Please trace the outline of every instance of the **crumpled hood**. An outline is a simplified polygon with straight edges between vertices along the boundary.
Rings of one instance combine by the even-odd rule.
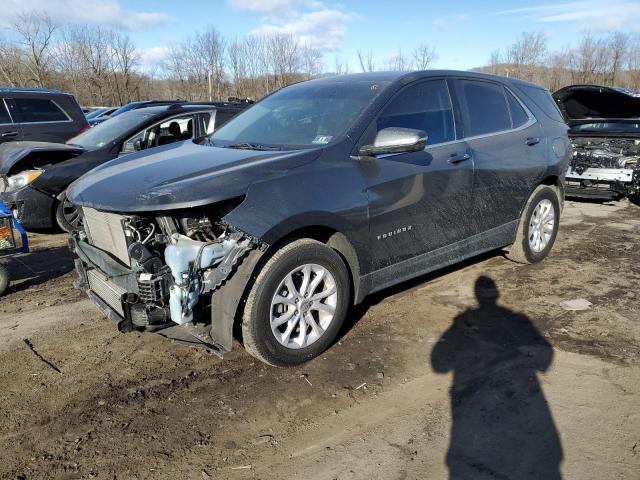
[[[63,154],[68,152],[70,158],[84,151],[82,148],[61,143],[28,141],[19,141],[0,144],[0,175],[5,175],[10,172],[13,166],[23,161],[29,164],[29,157],[33,155],[37,155],[41,157],[48,153]]]
[[[640,95],[636,92],[619,88],[590,85],[571,85],[554,92],[553,96],[565,118],[570,123],[577,123],[583,120],[598,119],[625,119],[640,118]]]
[[[284,151],[260,151],[223,148],[201,145],[187,141],[156,148],[152,151],[125,155],[95,168],[71,184],[67,191],[68,198],[75,204],[102,210],[126,213],[159,211],[200,206],[244,195],[250,183],[292,169],[309,162],[318,156],[320,150]]]

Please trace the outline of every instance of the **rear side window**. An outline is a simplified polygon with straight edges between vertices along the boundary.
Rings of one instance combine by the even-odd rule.
[[[559,122],[566,123],[561,113],[551,95],[547,90],[540,88],[519,85],[518,87],[522,89],[548,117]]]
[[[4,102],[1,98],[0,101],[0,124],[7,124],[12,123],[11,117],[9,115]]]
[[[527,122],[529,118],[526,112],[516,98],[508,91],[506,91],[507,97],[511,114],[512,123],[512,127],[515,128],[519,127],[523,125]]]
[[[452,106],[447,86],[444,80],[435,80],[421,83],[407,87],[396,96],[377,119],[377,131],[391,127],[399,127],[420,130],[427,132],[429,145],[455,140],[455,133]]]
[[[511,117],[503,87],[491,83],[475,81],[461,80],[457,83],[462,112],[465,119],[465,136],[469,137],[507,130],[511,128]]]
[[[25,123],[42,122],[67,121],[69,120],[65,113],[51,100],[42,98],[13,98],[19,113],[20,113],[21,121]]]

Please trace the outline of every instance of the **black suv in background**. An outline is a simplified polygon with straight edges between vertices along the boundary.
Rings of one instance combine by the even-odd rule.
[[[19,140],[34,141],[63,142],[78,134],[88,127],[86,118],[80,107],[72,95],[55,90],[41,89],[0,88],[0,143]]]
[[[238,333],[248,352],[271,365],[295,365],[321,354],[337,337],[350,305],[361,302],[368,294],[487,251],[506,248],[508,258],[521,263],[536,263],[548,255],[556,237],[570,152],[567,127],[549,92],[537,85],[513,79],[468,72],[432,71],[358,74],[318,79],[293,85],[272,94],[231,120],[202,144],[183,142],[109,162],[71,184],[68,198],[82,209],[84,228],[72,236],[71,245],[78,258],[79,284],[122,331],[146,330],[223,353],[231,349],[233,332]]]
[[[131,109],[70,139],[65,143],[39,142],[13,142],[0,146],[0,198],[26,229],[42,229],[56,225],[68,232],[77,227],[79,219],[77,209],[66,200],[66,188],[73,181],[93,168],[117,157],[125,157],[134,152],[206,136],[244,109],[248,104],[223,102],[203,105],[182,102],[178,104]]]

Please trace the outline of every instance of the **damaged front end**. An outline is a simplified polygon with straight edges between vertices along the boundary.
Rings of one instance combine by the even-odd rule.
[[[555,92],[553,96],[565,120],[570,127],[569,134],[574,152],[566,176],[566,196],[602,199],[615,199],[620,197],[637,195],[640,191],[640,94],[626,89],[594,85],[570,85]]]
[[[82,207],[84,226],[82,230],[73,234],[70,240],[70,248],[77,256],[78,288],[85,290],[102,311],[117,324],[120,331],[144,330],[156,332],[175,340],[205,347],[219,354],[228,349],[228,345],[220,346],[209,334],[212,322],[204,314],[210,306],[204,301],[205,295],[220,288],[249,251],[259,246],[259,242],[243,232],[223,223],[220,219],[238,203],[230,200],[206,209],[175,212],[170,216],[123,215]]]
[[[566,177],[566,183],[567,195],[572,196],[594,198],[615,198],[640,194],[640,139],[627,138],[589,137],[576,136],[572,137],[573,155]]]

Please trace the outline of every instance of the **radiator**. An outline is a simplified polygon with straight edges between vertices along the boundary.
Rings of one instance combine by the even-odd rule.
[[[97,270],[92,269],[87,271],[87,279],[91,290],[94,293],[115,311],[123,317],[125,316],[122,301],[122,297],[126,292],[126,290],[118,286]]]
[[[125,265],[130,266],[130,261],[127,248],[128,247],[122,224],[123,217],[121,215],[104,212],[89,208],[83,208],[84,220],[84,227],[90,243],[94,246],[109,253],[122,261]]]

